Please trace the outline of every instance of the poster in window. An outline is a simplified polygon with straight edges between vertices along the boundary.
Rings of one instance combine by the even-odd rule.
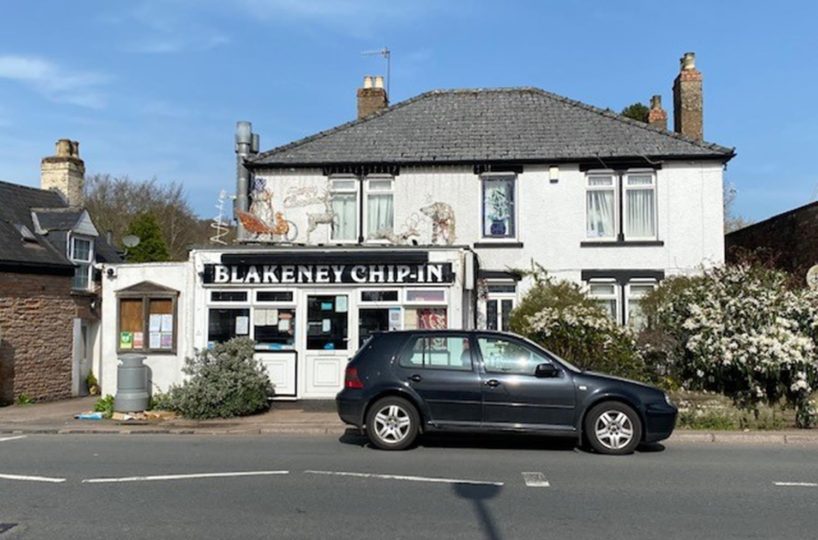
[[[290,331],[290,326],[291,326],[289,318],[280,318],[278,322],[278,330],[281,332],[286,332]]]
[[[133,332],[120,332],[120,349],[133,349]]]
[[[322,332],[327,333],[331,331],[331,320],[329,319],[323,319],[322,322]]]
[[[247,335],[249,332],[249,316],[237,316],[235,320],[235,327],[237,335]]]
[[[330,311],[334,308],[332,302],[321,302],[321,310],[324,311]]]
[[[171,349],[173,344],[172,333],[164,333],[164,332],[159,335],[161,336],[160,341],[160,349]]]
[[[339,313],[347,313],[348,309],[347,295],[339,295],[335,297],[335,311]]]
[[[172,332],[173,328],[173,314],[161,314],[161,327],[160,332]]]
[[[133,332],[133,349],[142,349],[144,346],[144,336],[143,332]]]
[[[268,309],[266,316],[266,326],[277,326],[279,319],[279,313],[278,309]]]
[[[150,332],[149,337],[149,349],[160,349],[160,337],[162,335],[158,332]]]
[[[388,325],[390,331],[399,330],[401,329],[401,308],[390,308],[389,311]]]
[[[162,315],[158,314],[151,314],[149,318],[149,332],[160,332],[161,328]]]

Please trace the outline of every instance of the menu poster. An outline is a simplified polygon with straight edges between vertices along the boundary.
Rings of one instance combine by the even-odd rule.
[[[280,318],[278,322],[278,331],[281,332],[289,332],[291,327],[290,320],[289,318]]]
[[[149,332],[159,332],[161,329],[161,325],[162,315],[158,314],[151,314],[149,318]]]
[[[161,314],[161,327],[160,332],[172,332],[173,328],[173,314]]]
[[[143,332],[135,332],[133,335],[133,348],[138,349],[142,349],[144,346],[144,336]]]
[[[172,349],[173,341],[173,337],[172,333],[161,333],[160,344],[160,349]]]
[[[160,332],[150,332],[149,337],[149,349],[160,349]]]
[[[389,317],[388,322],[390,331],[399,330],[401,329],[401,308],[389,308]]]
[[[279,316],[278,309],[268,309],[266,316],[266,326],[274,326],[278,324]]]
[[[120,349],[133,349],[133,332],[120,332]]]
[[[331,320],[329,319],[323,319],[322,322],[322,332],[327,333],[331,331]]]
[[[335,297],[335,311],[339,313],[343,313],[347,312],[348,308],[347,295],[339,295]]]
[[[237,316],[235,320],[236,330],[236,335],[247,335],[249,332],[249,316]]]

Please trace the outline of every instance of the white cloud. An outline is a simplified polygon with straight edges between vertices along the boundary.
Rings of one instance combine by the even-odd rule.
[[[59,103],[67,103],[89,108],[99,109],[106,106],[106,97],[101,88],[108,80],[108,76],[95,72],[74,70],[59,66],[52,62],[41,57],[16,55],[0,55],[0,78],[15,81],[33,89],[50,100]]]

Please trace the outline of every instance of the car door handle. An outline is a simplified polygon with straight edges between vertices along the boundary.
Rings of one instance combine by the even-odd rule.
[[[416,374],[409,376],[408,379],[409,380],[413,382],[420,382],[422,381],[422,377],[420,375]]]
[[[499,386],[500,384],[501,383],[497,380],[495,379],[491,379],[485,382],[486,385],[493,388]]]

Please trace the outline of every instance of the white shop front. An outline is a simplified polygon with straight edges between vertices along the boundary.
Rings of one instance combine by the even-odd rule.
[[[189,276],[174,279],[170,267],[164,274],[151,265],[119,265],[116,278],[107,280],[106,287],[117,306],[117,352],[143,352],[152,371],[154,389],[162,390],[183,380],[181,372],[185,357],[234,337],[250,337],[256,342],[256,358],[264,364],[275,386],[276,399],[331,399],[342,387],[346,363],[372,332],[404,329],[465,328],[474,327],[474,254],[466,248],[261,248],[246,247],[233,249],[206,249],[193,251],[187,265]],[[166,319],[173,316],[175,336],[164,341],[141,336],[137,341],[145,350],[120,349],[138,329],[148,333],[153,319],[151,289],[165,299],[175,294],[174,283],[187,283],[170,304],[176,312],[163,315]],[[133,302],[134,289],[143,294],[144,312],[132,319],[145,322],[145,328],[129,326],[124,302]],[[115,367],[109,364],[111,356],[106,354],[103,369],[103,391],[112,393]],[[151,341],[168,344],[168,350],[152,350],[147,347]]]

